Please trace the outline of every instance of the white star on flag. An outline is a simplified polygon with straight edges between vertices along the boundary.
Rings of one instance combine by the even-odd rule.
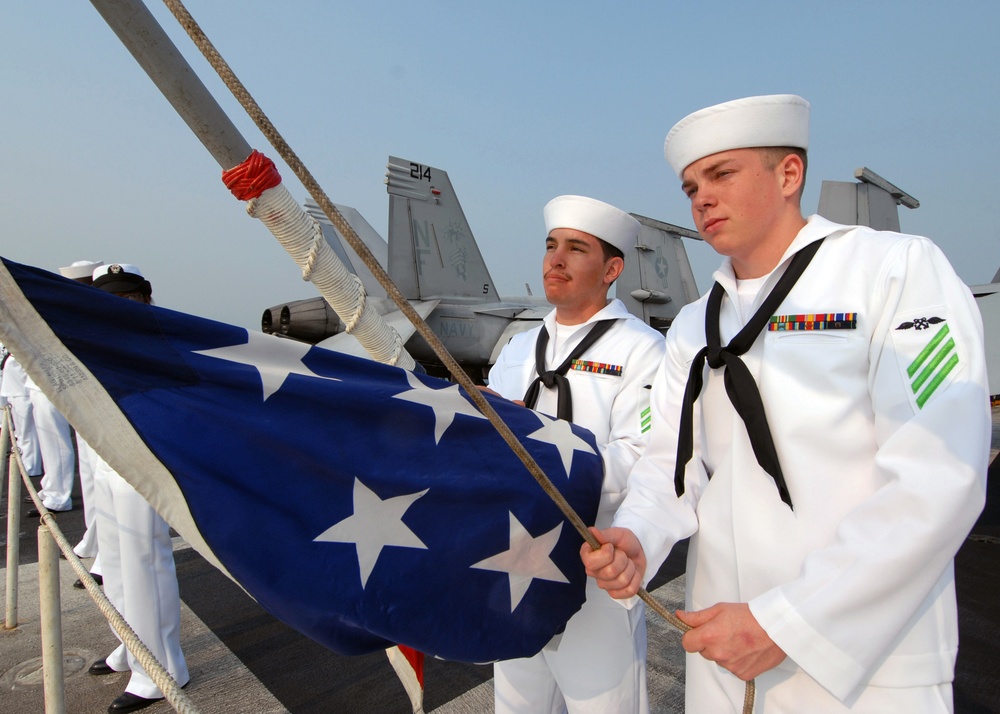
[[[512,613],[523,598],[532,581],[537,579],[555,582],[568,583],[567,579],[552,560],[550,556],[558,541],[562,526],[562,522],[550,531],[535,538],[525,528],[512,513],[509,513],[510,525],[509,547],[507,551],[494,555],[469,567],[477,569],[508,573]]]
[[[429,388],[408,371],[406,377],[412,389],[393,396],[395,398],[431,407],[435,414],[435,444],[439,443],[441,437],[452,423],[454,418],[458,414],[480,418],[485,418],[474,406],[461,395],[459,386],[455,385],[442,389]]]
[[[253,331],[247,331],[248,343],[194,352],[194,353],[251,366],[257,369],[261,379],[264,401],[280,389],[289,375],[293,374],[337,381],[341,380],[316,374],[307,368],[302,362],[302,358],[312,349],[311,345],[283,339]]]
[[[391,546],[427,549],[426,545],[402,522],[402,517],[414,502],[428,492],[429,488],[416,493],[382,499],[356,478],[354,484],[353,499],[354,511],[352,515],[333,525],[313,540],[323,542],[354,543],[359,563],[362,588],[364,588],[384,547]]]
[[[553,419],[536,412],[542,424],[542,428],[528,435],[528,438],[538,441],[555,445],[559,451],[567,477],[569,478],[574,451],[580,451],[586,453],[596,453],[586,441],[573,433],[570,423],[564,420]]]

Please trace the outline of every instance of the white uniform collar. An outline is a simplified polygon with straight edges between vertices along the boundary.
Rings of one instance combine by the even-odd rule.
[[[609,319],[615,319],[630,318],[634,317],[628,311],[624,304],[619,299],[612,299],[607,305],[588,319],[584,324],[588,324],[602,320]],[[553,334],[556,317],[556,310],[554,309],[543,318],[543,323],[550,334]]]
[[[785,252],[760,293],[766,295],[772,283],[782,274],[787,263],[796,253],[806,246],[820,239],[839,231],[847,231],[855,226],[847,226],[831,222],[817,214],[808,217],[806,225],[802,227]],[[730,258],[726,257],[718,270],[713,273],[713,280],[719,282],[731,297],[735,295],[736,285],[736,278]]]

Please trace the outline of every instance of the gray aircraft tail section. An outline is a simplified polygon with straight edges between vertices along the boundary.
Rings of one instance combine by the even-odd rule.
[[[654,328],[665,331],[683,306],[699,297],[692,269],[681,238],[700,239],[697,232],[633,213],[634,217],[641,223],[636,250],[625,251],[625,267],[615,286],[615,296],[622,301],[631,313],[641,318]]]
[[[446,298],[450,301],[459,301],[463,298],[488,303],[500,301],[499,295],[446,172],[442,170],[396,157],[390,157],[387,167],[386,182],[390,199],[388,237],[388,273],[406,298],[412,300],[430,300]]]

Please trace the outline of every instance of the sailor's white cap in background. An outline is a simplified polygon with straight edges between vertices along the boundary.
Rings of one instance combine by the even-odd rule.
[[[103,291],[115,293],[141,292],[149,296],[152,291],[151,284],[146,280],[138,267],[125,263],[113,263],[96,268],[93,273],[93,285]]]
[[[563,195],[552,199],[543,209],[546,235],[556,228],[569,228],[592,235],[610,244],[623,252],[636,248],[640,224],[636,219],[627,213],[611,205],[595,199],[574,195]]]
[[[105,264],[101,261],[90,261],[83,260],[73,262],[71,265],[59,268],[61,275],[67,278],[74,279],[88,278],[92,276],[95,269]]]
[[[791,147],[808,149],[810,103],[798,95],[779,94],[743,98],[712,106],[692,113],[674,125],[667,135],[664,146],[665,158],[679,178],[687,166],[700,159],[719,152],[742,148],[771,147]]]

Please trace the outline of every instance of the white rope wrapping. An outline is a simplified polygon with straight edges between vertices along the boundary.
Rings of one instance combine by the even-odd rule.
[[[303,271],[303,277],[314,283],[321,294],[346,324],[349,330],[376,361],[409,369],[415,368],[415,361],[403,348],[402,341],[398,334],[386,324],[379,313],[367,303],[361,281],[345,267],[322,236],[318,223],[304,211],[282,184],[265,191],[257,198],[247,202],[247,211],[250,216],[260,219]]]

